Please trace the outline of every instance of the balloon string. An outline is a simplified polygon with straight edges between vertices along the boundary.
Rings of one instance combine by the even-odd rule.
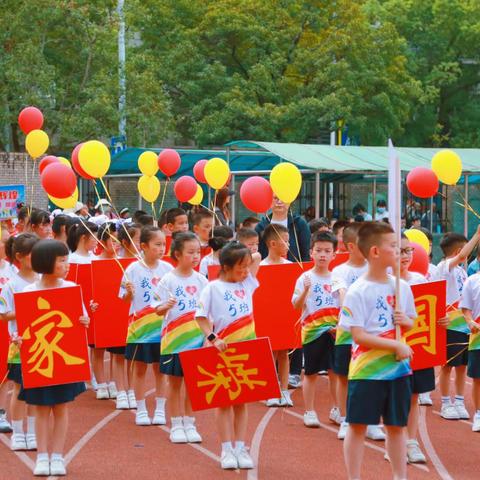
[[[166,193],[170,179],[170,177],[167,177],[167,180],[165,181],[164,190],[162,196],[161,204],[159,210],[159,214],[162,215],[163,209]]]
[[[33,166],[31,180],[32,185],[31,186],[31,194],[29,212],[29,216],[31,215],[33,203],[34,185],[34,177],[36,165],[36,158],[34,158],[33,161]]]
[[[213,205],[212,211],[213,213],[212,219],[213,225],[211,232],[211,236],[213,239],[214,233],[215,219],[216,217],[220,224],[221,223],[218,217],[215,212],[216,208],[217,192],[219,191],[215,190]]]
[[[157,219],[155,208],[154,202],[151,202],[152,213],[153,215],[154,221],[158,220]]]

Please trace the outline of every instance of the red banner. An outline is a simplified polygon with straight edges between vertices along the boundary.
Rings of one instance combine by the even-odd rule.
[[[411,286],[415,299],[415,303],[418,317],[415,321],[415,326],[404,335],[407,342],[414,351],[412,366],[413,371],[432,367],[442,365],[446,363],[446,328],[438,327],[437,320],[446,316],[446,281],[439,281],[415,285]]]
[[[7,364],[9,345],[8,322],[0,321],[0,384],[5,380],[7,372]]]
[[[209,347],[180,352],[180,357],[186,386],[191,402],[194,411],[240,404],[281,397],[277,375],[268,338],[260,338],[253,340],[231,343],[224,352],[220,352],[214,347]]]
[[[16,316],[19,334],[23,339],[20,351],[23,380],[25,388],[30,388],[64,384],[81,381],[88,381],[90,377],[90,371],[87,342],[85,328],[79,321],[79,317],[83,315],[82,300],[80,286],[43,290],[14,294]]]
[[[97,310],[93,313],[95,338],[95,346],[99,348],[110,347],[125,346],[128,327],[129,308],[131,304],[120,299],[118,295],[124,271],[136,258],[129,258],[116,260],[110,259],[101,259],[92,261],[92,293],[93,301],[98,304]]]

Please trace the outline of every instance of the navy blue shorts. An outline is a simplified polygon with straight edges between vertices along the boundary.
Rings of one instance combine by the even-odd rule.
[[[45,387],[31,388],[27,389],[21,388],[18,398],[24,401],[29,405],[48,406],[70,402],[74,400],[78,395],[86,391],[85,382],[76,382],[74,383]]]
[[[159,363],[160,359],[160,343],[130,343],[126,345],[125,356],[127,360],[137,361],[149,364],[154,363]]]
[[[334,341],[331,335],[327,332],[313,341],[303,345],[304,361],[304,371],[305,375],[313,375],[318,373],[319,371],[332,369],[333,363],[333,359]]]
[[[159,368],[161,373],[172,376],[183,377],[183,370],[181,365],[180,358],[178,353],[172,354],[160,355],[160,363]]]
[[[393,426],[406,427],[410,410],[411,396],[411,379],[407,376],[395,380],[349,380],[348,385],[347,412],[346,421],[353,424],[378,425],[383,417],[383,423],[388,426]]]
[[[348,376],[349,365],[351,358],[351,351],[352,347],[349,343],[348,345],[343,344],[341,345],[334,345],[334,359],[333,370],[335,374],[343,376]]]
[[[120,347],[109,347],[106,349],[108,353],[120,355],[125,355],[126,349],[125,345]]]
[[[467,373],[468,376],[475,379],[480,378],[480,350],[470,350],[469,353]]]
[[[20,385],[22,385],[22,381],[21,364],[8,364],[8,371],[7,378],[12,381]]]
[[[424,369],[413,371],[413,375],[410,376],[412,387],[412,394],[420,394],[430,392],[435,390],[435,377],[434,368],[428,368]]]
[[[465,333],[447,329],[447,365],[452,367],[463,366],[468,364],[468,349],[469,335]]]

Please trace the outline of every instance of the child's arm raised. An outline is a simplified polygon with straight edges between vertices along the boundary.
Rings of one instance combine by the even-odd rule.
[[[454,257],[453,257],[449,263],[449,271],[460,264],[465,262],[468,258],[477,244],[480,238],[480,224],[477,228],[477,230],[468,243],[466,243],[458,254]]]
[[[257,253],[252,254],[252,262],[250,266],[250,272],[253,277],[256,277],[257,275],[261,260],[261,256],[259,252],[255,252]]]
[[[369,348],[383,350],[387,350],[395,353],[398,360],[410,358],[413,354],[411,349],[408,345],[396,340],[384,338],[368,333],[361,327],[356,327],[352,326],[350,330],[354,341],[357,344]]]

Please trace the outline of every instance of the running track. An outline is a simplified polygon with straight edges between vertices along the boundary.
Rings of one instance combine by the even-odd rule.
[[[337,426],[328,422],[329,407],[327,381],[324,376],[318,379],[317,410],[322,425],[321,429],[308,429],[303,426],[303,401],[300,389],[293,393],[295,407],[288,409],[268,409],[260,403],[250,405],[249,438],[252,456],[258,458],[257,469],[250,471],[221,471],[218,463],[219,447],[213,413],[208,411],[197,414],[198,428],[203,437],[203,443],[197,446],[171,444],[168,439],[168,429],[164,427],[138,427],[134,425],[134,415],[129,411],[116,411],[112,401],[96,401],[91,390],[83,394],[70,407],[70,424],[66,450],[66,459],[68,466],[68,478],[72,480],[97,478],[157,480],[161,478],[180,480],[187,479],[245,479],[249,480],[306,478],[345,479],[342,444],[336,437]],[[447,421],[439,418],[439,395],[435,392],[433,407],[421,407],[420,435],[421,445],[428,458],[426,466],[408,466],[409,478],[423,480],[478,479],[479,475],[477,468],[480,445],[480,434],[473,433],[469,421]],[[11,452],[8,447],[9,435],[0,434],[0,480],[31,479],[36,454]],[[367,441],[362,479],[391,479],[389,466],[383,457],[384,442]],[[153,411],[153,391],[149,391],[148,403],[149,411]],[[467,384],[467,407],[471,413],[470,386]]]

